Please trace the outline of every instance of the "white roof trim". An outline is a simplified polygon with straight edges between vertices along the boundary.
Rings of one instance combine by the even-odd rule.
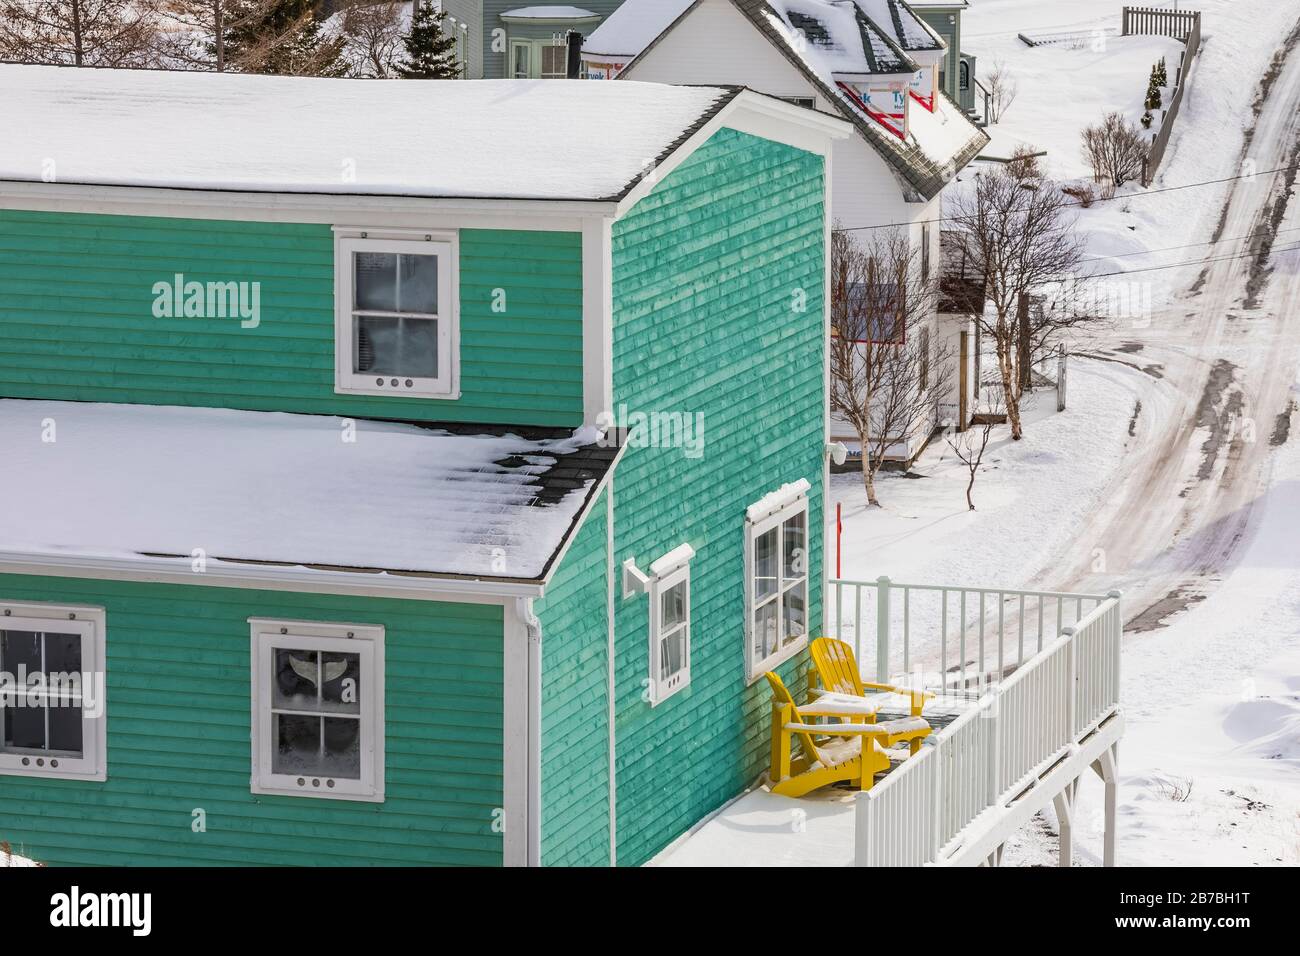
[[[313,568],[252,565],[209,558],[203,573],[192,571],[190,558],[110,558],[9,551],[0,552],[0,572],[15,574],[239,588],[444,601],[480,603],[501,603],[515,598],[541,596],[542,585],[482,579],[457,579],[392,574],[318,570]]]

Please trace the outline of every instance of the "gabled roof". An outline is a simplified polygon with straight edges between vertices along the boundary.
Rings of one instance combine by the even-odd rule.
[[[887,29],[871,18],[864,8],[878,2],[887,11],[907,8],[897,0],[729,0],[834,107],[850,122],[911,190],[924,199],[931,199],[984,148],[989,139],[942,90],[935,96],[936,112],[915,125],[921,132],[905,142],[865,114],[837,84],[836,73],[853,74],[851,69],[836,69],[841,64],[865,63],[867,46],[859,27],[861,17],[877,28],[872,35],[886,40],[898,57],[907,58],[897,38],[905,34],[922,47],[927,42],[912,26],[919,25],[931,39],[943,43],[912,13],[907,23],[893,24]],[[816,10],[827,29],[840,32],[836,45],[850,51],[857,43],[859,60],[841,58],[838,50],[809,41],[787,18],[790,11]],[[648,44],[628,66],[623,75],[632,76],[638,63],[702,2],[694,0],[679,16]],[[628,4],[654,3],[658,0],[628,0]],[[852,43],[847,38],[851,30],[858,32]]]
[[[625,2],[604,20],[598,28],[585,38],[582,52],[585,57],[610,57],[631,59],[663,33],[695,0],[653,0],[653,2]]]
[[[211,562],[267,570],[273,567],[526,583],[543,579],[619,451],[597,440],[595,430],[563,431],[445,428],[356,420],[353,441],[346,441],[338,417],[198,408],[0,399],[0,447],[5,448],[4,492],[0,497],[0,559],[13,555],[114,560],[130,565],[171,558],[188,567],[196,548]],[[58,423],[57,442],[45,444],[31,438],[47,419]]]
[[[0,65],[0,144],[0,181],[49,182],[49,157],[57,163],[54,183],[348,195],[607,201],[621,199],[655,167],[739,95],[739,89],[555,80],[408,81],[339,79],[15,65]]]
[[[774,0],[774,7],[782,12],[784,21],[795,33],[794,42],[811,46],[835,74],[866,74],[905,75],[914,73],[919,67],[889,34],[874,23],[852,2],[827,3],[822,0]]]

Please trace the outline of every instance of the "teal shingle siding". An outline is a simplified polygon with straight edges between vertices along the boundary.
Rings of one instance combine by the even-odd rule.
[[[502,805],[502,608],[495,606],[132,583],[0,575],[0,601],[41,601],[106,607],[108,780],[88,782],[0,775],[0,836],[20,852],[49,864],[117,865],[264,864],[321,865],[355,864],[500,865],[503,838],[493,830],[494,814]],[[250,642],[248,617],[385,625],[386,701],[386,800],[380,804],[250,794]],[[192,811],[206,810],[206,833],[191,832]]]
[[[483,230],[461,230],[461,399],[453,401],[334,394],[333,237],[328,225],[191,220],[0,210],[0,396],[152,404],[189,405],[415,420],[574,427],[582,421],[582,241],[579,233]],[[180,273],[188,280],[260,282],[259,327],[245,330],[235,318],[155,318],[153,286]],[[493,312],[498,289],[504,293],[505,312]]]
[[[546,865],[607,865],[609,861],[608,716],[608,530],[606,498],[602,492],[547,589],[546,597],[535,603],[535,612],[542,626],[542,862]]]
[[[815,155],[724,128],[673,172],[614,227],[614,402],[633,412],[703,413],[703,453],[695,459],[676,448],[629,447],[615,477],[615,564],[633,557],[641,568],[686,541],[697,550],[691,566],[692,673],[690,686],[653,709],[641,698],[648,673],[647,598],[616,599],[616,631],[618,863],[639,864],[754,780],[768,760],[769,691],[763,682],[746,687],[744,670],[744,517],[747,506],[785,483],[805,478],[811,481],[809,622],[814,634],[821,628],[824,412],[824,216],[823,159]],[[791,680],[807,667],[803,653],[780,669]]]

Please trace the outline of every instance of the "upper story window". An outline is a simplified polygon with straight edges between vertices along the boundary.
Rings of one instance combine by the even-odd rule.
[[[0,692],[0,774],[106,781],[106,732],[104,664],[105,656],[105,614],[102,609],[45,605],[0,605],[0,672],[5,686]]]
[[[340,235],[336,240],[336,392],[447,398],[457,397],[459,373],[459,342],[456,237],[431,235],[422,239],[379,238],[363,235]]]
[[[747,679],[752,681],[798,652],[807,642],[809,586],[808,518],[807,497],[801,494],[771,509],[765,509],[762,502],[750,507],[746,520],[747,615],[746,628],[746,651]]]
[[[650,689],[652,705],[660,703],[690,684],[691,662],[690,592],[690,560],[694,553],[690,548],[678,548],[651,566],[654,577],[649,590],[650,602],[650,648],[651,678]]]

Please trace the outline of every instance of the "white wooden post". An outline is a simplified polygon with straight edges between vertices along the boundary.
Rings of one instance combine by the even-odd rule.
[[[889,675],[890,601],[890,580],[888,576],[880,576],[877,580],[877,630],[876,653],[876,682],[887,682]]]

